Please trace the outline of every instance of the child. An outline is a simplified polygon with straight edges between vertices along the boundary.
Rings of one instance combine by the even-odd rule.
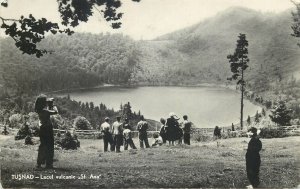
[[[157,146],[161,146],[163,144],[163,140],[161,136],[158,135],[158,133],[154,133],[153,135],[154,141],[152,145],[152,147]]]
[[[128,146],[129,144],[132,149],[137,149],[133,142],[132,138],[132,134],[130,128],[129,130],[129,125],[127,124],[128,125],[124,125],[124,129],[123,133],[124,139],[124,150],[128,150]]]
[[[166,128],[165,124],[166,122],[164,118],[161,118],[160,121],[162,125],[161,124],[160,135],[162,139],[164,145],[166,142]]]

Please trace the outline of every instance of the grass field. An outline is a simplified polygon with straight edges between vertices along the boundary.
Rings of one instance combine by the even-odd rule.
[[[117,187],[144,188],[148,187],[157,188],[175,187],[212,188],[245,188],[249,183],[246,176],[245,167],[245,155],[247,146],[248,138],[234,138],[221,140],[221,146],[217,147],[216,142],[197,143],[193,142],[191,146],[180,145],[174,146],[164,146],[141,150],[129,150],[118,154],[113,152],[103,153],[103,147],[102,140],[81,140],[81,148],[75,151],[55,150],[55,170],[39,169],[35,168],[38,144],[31,146],[24,146],[23,141],[14,141],[12,136],[0,136],[1,151],[0,155],[1,165],[1,181],[4,188],[13,188],[17,187],[38,188],[46,187],[53,188],[64,188]],[[271,139],[262,139],[263,147],[261,154],[262,163],[260,175],[261,181],[260,187],[267,188],[290,188],[297,187],[300,183],[299,175],[300,159],[300,137],[287,137],[289,138]],[[18,174],[29,175],[33,175],[40,178],[16,180],[11,177]],[[68,176],[68,179],[59,179],[55,177],[61,175]],[[51,178],[53,174],[53,179],[41,179],[47,177]],[[134,144],[138,145],[136,139]],[[85,178],[80,176],[85,175]]]

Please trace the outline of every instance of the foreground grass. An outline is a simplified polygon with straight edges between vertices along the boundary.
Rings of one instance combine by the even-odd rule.
[[[12,136],[8,137],[2,136],[0,140],[1,151],[0,155],[2,178],[2,184],[4,188],[22,187],[39,188],[45,187],[54,188],[73,188],[78,187],[82,188],[97,187],[120,187],[141,188],[150,187],[154,188],[161,187],[190,187],[197,188],[201,187],[216,188],[245,188],[249,183],[245,171],[245,155],[247,146],[248,138],[237,138],[222,140],[221,147],[217,147],[215,142],[199,143],[194,143],[190,146],[179,145],[177,146],[164,146],[155,148],[140,150],[131,150],[117,154],[112,152],[107,153],[103,153],[103,147],[102,140],[81,140],[81,148],[76,151],[55,150],[55,157],[58,161],[55,162],[56,169],[52,170],[40,169],[34,169],[35,165],[38,145],[28,146],[23,145],[23,141],[14,141]],[[299,176],[300,158],[300,137],[289,137],[280,139],[262,139],[263,147],[261,154],[262,162],[260,175],[261,179],[261,187],[268,188],[289,188],[296,187],[300,182]],[[76,179],[56,179],[44,180],[40,178],[31,180],[29,179],[15,180],[11,178],[15,174],[32,174],[36,176],[57,176],[62,175],[67,176],[74,175]],[[84,179],[78,179],[82,174],[86,176]],[[136,146],[139,143],[135,141]]]

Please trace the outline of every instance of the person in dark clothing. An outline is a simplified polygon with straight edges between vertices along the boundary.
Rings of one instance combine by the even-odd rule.
[[[162,125],[161,126],[160,133],[159,133],[163,141],[163,144],[167,143],[166,142],[166,128],[165,124],[166,122],[164,118],[161,118],[160,121]]]
[[[233,122],[232,125],[232,131],[235,131],[235,128]]]
[[[250,130],[251,133],[253,133],[251,139],[248,144],[248,147],[246,155],[246,168],[247,176],[251,184],[254,188],[258,186],[260,182],[259,179],[259,172],[261,161],[259,152],[262,148],[262,144],[257,135],[257,129],[253,127]]]
[[[166,138],[169,142],[169,145],[174,145],[174,141],[179,140],[182,136],[183,134],[178,122],[179,118],[177,117],[175,113],[172,112],[168,115],[171,116],[167,119],[166,124]]]
[[[142,117],[141,115],[140,120],[137,125],[137,130],[139,133],[140,148],[144,148],[144,142],[147,149],[148,148],[150,147],[148,140],[147,132],[148,128],[148,123],[145,121],[143,115]]]
[[[40,122],[40,129],[39,133],[40,141],[40,145],[38,151],[37,164],[37,168],[40,168],[42,164],[46,163],[46,168],[53,168],[54,147],[54,143],[53,126],[50,120],[50,116],[58,113],[56,106],[52,107],[52,109],[49,109],[48,105],[47,96],[45,95],[41,95],[36,99],[35,106],[35,111],[38,115]]]
[[[221,130],[217,125],[214,130],[214,135],[215,139],[220,139],[221,137]]]
[[[219,139],[221,139],[221,130],[217,125],[214,130],[213,136],[214,134],[214,140],[218,141],[217,142],[217,147],[219,147],[220,143]]]
[[[105,122],[101,124],[101,128],[100,129],[102,133],[103,137],[104,148],[104,152],[107,152],[108,148],[108,144],[110,144],[110,151],[115,151],[115,146],[114,141],[112,136],[111,127],[109,123],[109,119],[110,120],[107,116],[105,119]]]
[[[183,134],[184,144],[190,145],[190,137],[192,124],[189,120],[188,122],[188,116],[186,115],[183,116],[184,122],[183,120],[182,126]]]

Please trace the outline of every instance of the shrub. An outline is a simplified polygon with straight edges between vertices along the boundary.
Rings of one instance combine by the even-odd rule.
[[[24,139],[26,136],[30,136],[31,135],[31,131],[30,131],[28,123],[25,123],[19,130],[16,136],[15,135],[15,140],[19,140]]]
[[[74,121],[74,127],[79,130],[87,130],[91,129],[91,125],[90,123],[85,117],[81,116],[77,116]]]
[[[284,130],[275,128],[262,128],[260,133],[259,135],[263,138],[281,138],[286,137],[288,136],[286,132]]]
[[[202,142],[211,141],[212,139],[212,137],[207,135],[205,135],[202,133],[193,133],[192,135],[192,139],[198,142]]]
[[[25,145],[33,145],[33,143],[32,139],[28,134],[25,138]]]
[[[55,144],[59,146],[63,149],[69,150],[72,149],[70,150],[75,150],[80,147],[80,143],[79,140],[78,140],[76,135],[72,136],[70,132],[65,133],[63,136],[57,135],[55,138]]]
[[[22,125],[22,115],[20,114],[14,114],[9,117],[10,127],[13,128],[20,128]]]

